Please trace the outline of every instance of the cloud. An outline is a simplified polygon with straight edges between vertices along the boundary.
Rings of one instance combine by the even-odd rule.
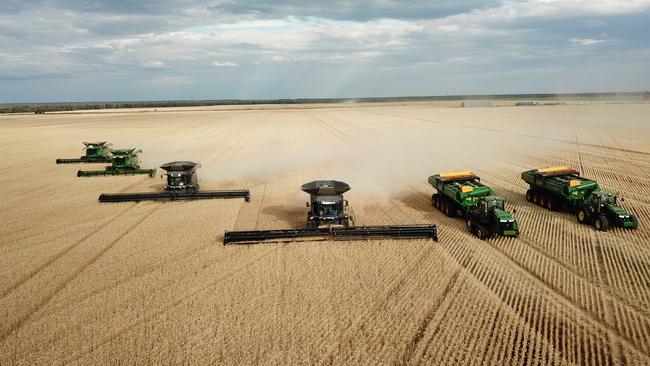
[[[141,63],[141,66],[146,69],[152,69],[150,70],[158,69],[162,69],[167,67],[163,62],[159,61],[146,61]]]
[[[597,70],[625,59],[629,64],[628,70],[643,70],[650,52],[650,36],[644,31],[650,11],[650,0],[531,0],[406,2],[394,0],[333,1],[320,3],[291,0],[266,1],[250,0],[233,1],[165,0],[154,3],[147,1],[8,0],[7,11],[0,13],[0,77],[9,82],[0,83],[0,99],[21,101],[24,95],[41,100],[80,95],[95,99],[124,99],[132,92],[136,99],[170,97],[182,99],[316,97],[380,95],[508,92],[516,88],[517,82],[529,92],[554,91],[554,85],[563,85],[569,74],[584,69]],[[647,71],[632,77],[632,71],[621,72],[619,78],[611,77],[613,89],[632,89],[649,79]],[[138,85],[153,84],[178,86],[164,94]],[[214,83],[227,83],[234,87],[215,90]],[[151,78],[163,68],[166,79]],[[587,82],[579,88],[603,87]],[[228,72],[215,72],[214,67],[227,68]],[[585,47],[605,42],[608,47]],[[545,69],[544,78],[535,77]],[[49,88],[43,88],[43,80],[47,80]]]
[[[238,67],[240,66],[236,63],[230,61],[218,62],[220,61],[216,61],[212,62],[212,65],[216,67]]]
[[[587,38],[583,39],[575,38],[571,38],[568,40],[572,43],[582,45],[591,45],[600,43],[604,41],[605,40],[599,39],[593,39]]]

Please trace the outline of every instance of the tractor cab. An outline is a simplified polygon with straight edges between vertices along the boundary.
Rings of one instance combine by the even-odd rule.
[[[168,163],[162,165],[161,168],[166,171],[167,183],[164,191],[194,191],[198,190],[198,180],[196,174],[196,170],[201,164],[187,161],[176,161]]]
[[[596,212],[600,212],[610,205],[617,205],[617,199],[616,195],[608,192],[601,191],[597,191],[592,193],[592,200],[594,204]]]
[[[505,200],[503,197],[495,196],[487,196],[482,197],[481,208],[482,213],[486,218],[490,218],[494,226],[494,231],[504,236],[518,236],[519,232],[517,222],[512,215],[505,210]]]
[[[348,215],[348,203],[343,197],[343,193],[351,189],[346,183],[335,181],[315,181],[302,185],[302,190],[310,195],[310,201],[305,205],[312,209],[307,213],[308,223],[311,228],[326,226],[337,225],[348,226],[352,216]]]
[[[617,205],[617,196],[613,193],[601,191],[594,191],[591,196],[591,203],[587,202],[577,213],[579,222],[584,223],[591,221],[596,229],[600,231],[607,231],[610,226],[617,226],[625,228],[636,229],[638,226],[638,218]]]

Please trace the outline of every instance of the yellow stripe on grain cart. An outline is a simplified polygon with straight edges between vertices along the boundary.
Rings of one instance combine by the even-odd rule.
[[[475,176],[471,171],[460,171],[458,172],[452,172],[442,173],[441,172],[440,177],[446,179],[454,179],[471,178]]]

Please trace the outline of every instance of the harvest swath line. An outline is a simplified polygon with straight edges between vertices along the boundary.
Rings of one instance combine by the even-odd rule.
[[[8,329],[0,333],[0,342],[5,340],[8,336],[22,327],[24,323],[43,307],[58,293],[96,261],[134,228],[153,214],[160,206],[156,206],[153,210],[139,220],[117,238],[113,240],[106,246],[73,272],[63,280],[61,284],[55,286],[53,290],[44,296],[44,298],[37,302],[33,308],[28,311],[25,315],[21,316],[8,327]]]
[[[43,264],[30,272],[20,280],[5,290],[0,293],[0,298],[4,298],[10,293],[32,278],[41,271],[82,243],[95,234],[107,227],[116,220],[136,206],[135,204],[128,207],[108,220],[74,243],[63,250],[53,255]]]
[[[575,145],[575,141],[546,137],[536,135],[517,133],[505,130],[490,128],[479,127],[461,123],[450,123],[413,117],[407,117],[399,115],[381,113],[377,112],[365,112],[381,115],[401,118],[405,119],[414,120],[442,125],[453,126],[458,126],[470,129],[480,130],[490,132],[495,132],[510,135],[525,137],[536,139],[559,142],[566,144]],[[650,156],[650,152],[630,149],[586,143],[582,143],[581,145],[586,146],[600,148],[617,151],[639,154],[641,155]]]
[[[579,304],[577,304],[552,285],[548,283],[541,277],[535,273],[529,271],[518,263],[509,255],[503,252],[495,246],[489,243],[488,243],[494,250],[497,253],[503,257],[516,268],[529,277],[541,287],[546,290],[553,293],[563,300],[567,303],[576,306],[582,316],[586,318],[596,326],[612,333],[628,346],[637,351],[646,361],[650,362],[650,356],[641,349],[639,347],[633,340],[623,335],[613,326],[600,321]]]
[[[460,272],[462,267],[459,266],[453,273],[450,280],[446,284],[441,296],[437,298],[436,304],[434,304],[421,322],[416,332],[411,340],[407,344],[406,351],[402,356],[400,364],[406,364],[411,362],[417,348],[428,329],[431,325],[431,323],[436,314],[443,310],[445,315],[449,309],[449,305],[453,298],[450,294],[451,290],[457,283]],[[434,337],[437,332],[437,329],[441,323],[437,323],[432,331]],[[443,303],[447,302],[447,306],[443,307]],[[445,318],[444,314],[441,318]],[[396,361],[394,364],[398,364]]]
[[[208,289],[215,284],[232,277],[233,276],[256,264],[266,258],[273,253],[279,250],[282,247],[278,246],[272,250],[226,274],[218,278],[206,285],[185,295],[177,297],[177,298],[169,302],[161,308],[156,310],[140,319],[124,326],[119,331],[101,339],[98,343],[91,346],[84,350],[79,351],[78,355],[69,358],[64,361],[66,363],[70,363],[80,359],[83,355],[91,352],[110,342],[138,325],[149,321],[159,316],[175,307],[181,303],[203,291]]]

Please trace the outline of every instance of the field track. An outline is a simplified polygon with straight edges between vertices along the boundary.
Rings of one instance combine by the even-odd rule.
[[[421,105],[378,105],[369,107],[242,110],[0,115],[1,184],[0,199],[0,365],[141,363],[240,364],[423,364],[650,365],[650,104],[615,104],[477,108],[438,108]],[[359,224],[438,224],[439,243],[421,240],[296,243],[223,247],[223,231],[295,227],[304,223],[306,195],[298,187],[313,179],[338,179],[352,185],[347,197]],[[109,140],[117,147],[141,147],[143,168],[155,167],[172,160],[200,161],[199,177],[203,189],[248,188],[253,199],[163,203],[157,202],[98,204],[99,193],[160,190],[163,180],[144,176],[76,178],[76,170],[103,165],[55,165],[55,159],[81,156],[81,141]],[[626,199],[621,205],[638,216],[641,227],[633,232],[615,228],[603,234],[580,224],[570,214],[544,210],[525,201],[526,186],[518,175],[524,170],[550,165],[570,165]],[[483,242],[468,233],[462,220],[447,217],[430,206],[429,174],[471,169],[506,199],[522,229],[519,239],[494,238]]]

